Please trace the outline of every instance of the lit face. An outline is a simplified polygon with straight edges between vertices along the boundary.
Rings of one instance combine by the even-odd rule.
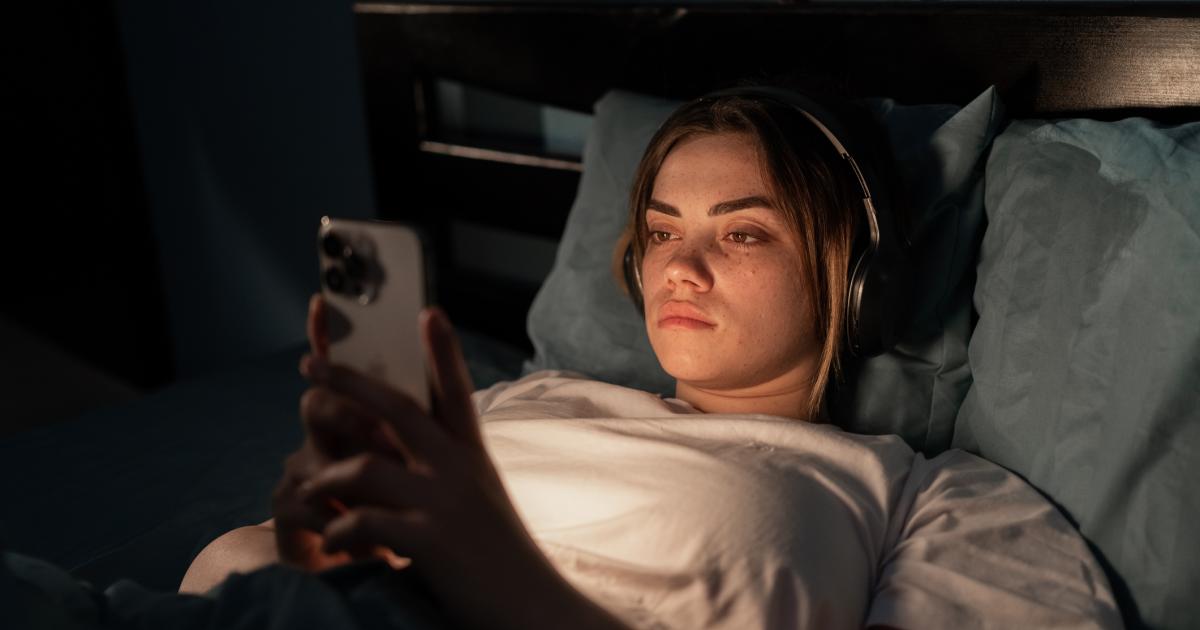
[[[677,380],[705,388],[746,388],[777,380],[798,371],[820,352],[800,271],[801,251],[796,235],[783,215],[769,205],[768,188],[758,162],[756,141],[748,134],[726,133],[694,136],[682,141],[668,154],[655,180],[645,218],[650,235],[642,267],[647,332],[662,367]]]

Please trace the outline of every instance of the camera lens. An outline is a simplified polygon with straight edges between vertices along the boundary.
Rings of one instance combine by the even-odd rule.
[[[352,252],[345,260],[345,266],[347,275],[351,278],[356,279],[361,279],[365,276],[366,270],[366,263],[360,256]]]
[[[346,280],[345,276],[341,270],[335,267],[330,267],[325,273],[323,278],[326,286],[331,290],[337,293],[342,293],[346,284]]]
[[[323,237],[321,245],[323,252],[330,257],[337,257],[341,255],[343,251],[343,245],[341,239],[336,235],[330,232]]]

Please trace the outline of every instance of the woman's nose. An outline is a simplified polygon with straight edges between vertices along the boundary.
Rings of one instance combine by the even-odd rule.
[[[707,260],[707,252],[701,246],[685,246],[679,248],[668,262],[665,271],[668,286],[676,291],[685,287],[693,291],[702,292],[708,291],[712,287],[713,279],[711,268]]]

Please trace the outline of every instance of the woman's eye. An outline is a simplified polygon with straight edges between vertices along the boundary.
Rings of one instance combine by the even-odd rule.
[[[650,230],[650,238],[653,243],[663,243],[671,240],[672,234],[668,232],[659,230]]]
[[[728,238],[733,242],[740,245],[750,245],[758,243],[761,239],[747,232],[739,232],[735,231],[728,234]]]

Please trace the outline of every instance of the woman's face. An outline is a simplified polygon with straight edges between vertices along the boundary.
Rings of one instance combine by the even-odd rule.
[[[678,380],[703,388],[744,388],[774,380],[809,363],[820,350],[800,272],[801,252],[795,233],[781,212],[770,206],[766,182],[758,164],[756,140],[746,133],[695,135],[680,142],[667,156],[655,180],[645,218],[650,236],[642,266],[646,321],[650,342],[665,370]]]

